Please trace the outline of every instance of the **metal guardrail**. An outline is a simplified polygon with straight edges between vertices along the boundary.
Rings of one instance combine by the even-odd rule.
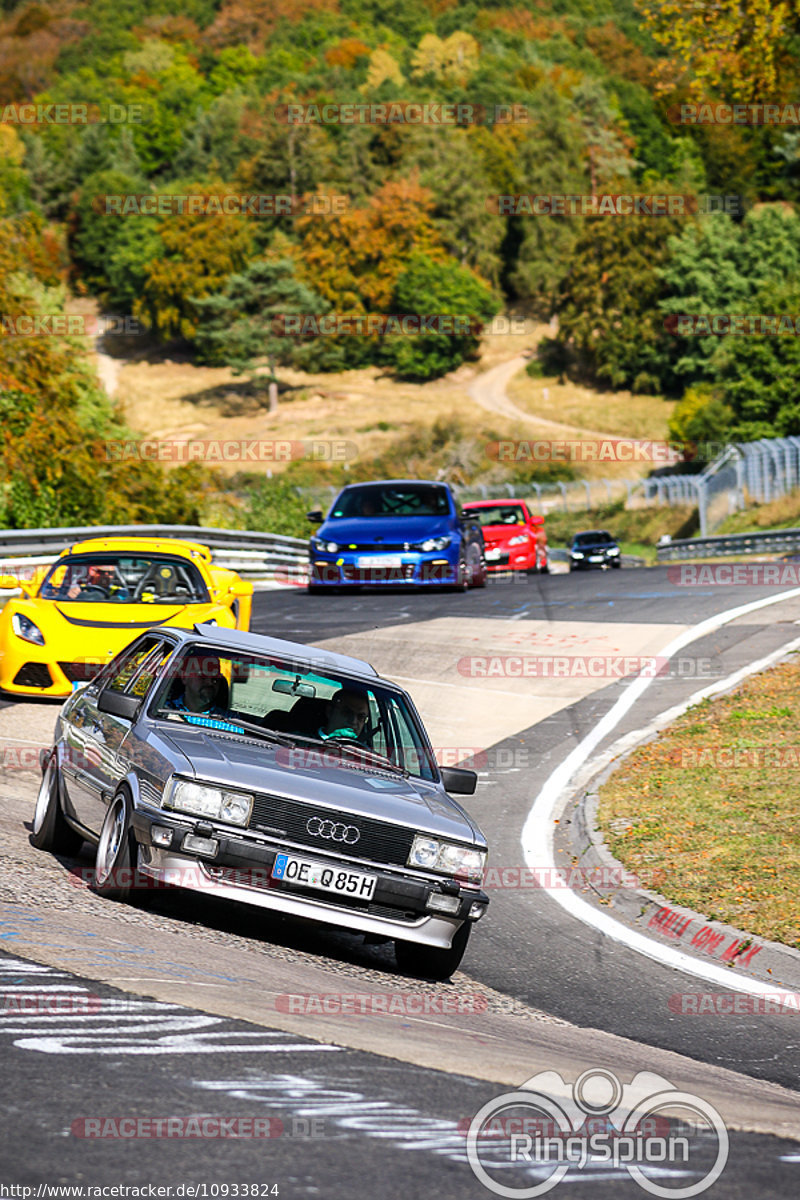
[[[230,568],[245,576],[267,578],[279,572],[302,573],[307,562],[308,540],[268,533],[183,525],[127,525],[123,526],[90,526],[0,531],[0,564],[11,566],[14,559],[24,559],[29,564],[52,561],[61,551],[77,542],[104,537],[156,537],[173,538],[197,542],[207,546],[212,550],[215,565]]]
[[[746,533],[735,535],[721,535],[699,538],[677,540],[657,548],[657,558],[660,563],[685,559],[724,556],[763,554],[773,554],[783,552],[800,552],[800,529],[791,529]]]

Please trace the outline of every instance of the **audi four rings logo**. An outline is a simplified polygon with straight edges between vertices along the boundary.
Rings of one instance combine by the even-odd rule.
[[[359,841],[360,833],[357,827],[340,823],[335,823],[329,820],[323,820],[317,817],[309,818],[305,828],[311,836],[316,836],[352,845]]]

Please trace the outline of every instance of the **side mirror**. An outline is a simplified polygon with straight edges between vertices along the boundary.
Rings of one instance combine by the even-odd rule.
[[[0,589],[17,589],[21,587],[21,581],[15,576],[8,574],[0,575]]]
[[[313,510],[305,515],[310,522],[320,524],[325,520],[321,510]]]
[[[107,688],[101,691],[97,699],[97,707],[99,711],[128,720],[133,721],[139,708],[141,700],[133,696],[115,692]]]
[[[454,794],[471,795],[475,793],[477,782],[477,772],[463,768],[439,766],[439,770],[445,790]]]

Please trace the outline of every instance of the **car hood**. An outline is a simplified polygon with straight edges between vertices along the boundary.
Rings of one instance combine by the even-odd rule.
[[[484,843],[483,837],[464,811],[437,785],[415,778],[346,763],[344,759],[334,761],[325,747],[299,743],[295,746],[284,746],[196,728],[161,730],[160,735],[186,757],[197,777],[220,785],[284,796],[334,811],[387,821],[463,841]]]
[[[384,542],[388,544],[411,543],[451,533],[451,520],[446,516],[432,516],[401,516],[389,518],[360,518],[329,520],[322,525],[317,535],[324,540],[331,540],[340,544]]]
[[[186,605],[165,604],[161,605],[127,604],[110,602],[106,603],[81,603],[69,602],[61,605],[58,601],[51,601],[55,613],[71,626],[110,629],[144,629],[167,623],[185,611]]]
[[[484,538],[496,541],[506,540],[524,533],[530,534],[531,530],[525,525],[521,525],[512,526],[505,524],[492,525],[482,526],[483,530]]]

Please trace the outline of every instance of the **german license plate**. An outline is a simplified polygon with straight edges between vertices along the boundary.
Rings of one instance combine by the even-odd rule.
[[[377,881],[376,876],[309,860],[291,855],[279,853],[276,857],[272,872],[272,878],[298,886],[323,890],[337,894],[356,897],[360,899],[370,900],[374,893]]]
[[[487,549],[485,553],[485,557],[487,561],[495,561],[501,558],[501,552],[500,548]]]
[[[373,556],[358,556],[356,563],[357,567],[362,568],[369,568],[373,569],[378,568],[396,569],[402,566],[402,560],[400,556],[380,555]]]
[[[589,559],[590,562],[603,562],[604,560],[603,555],[596,555],[594,556],[590,556]]]

